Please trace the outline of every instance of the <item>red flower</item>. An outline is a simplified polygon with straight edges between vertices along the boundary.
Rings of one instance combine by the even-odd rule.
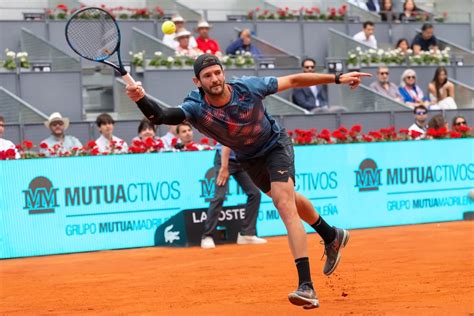
[[[419,137],[424,134],[422,133],[414,130],[410,130],[412,131],[409,131],[409,135],[414,139]]]
[[[16,153],[15,149],[11,148],[10,148],[6,150],[5,155],[6,153],[6,158],[9,159],[14,159],[16,157]]]
[[[405,128],[401,129],[400,129],[399,133],[401,134],[408,135],[409,134],[409,130]]]
[[[34,146],[33,142],[29,140],[25,140],[24,142],[23,140],[23,145],[24,145],[26,149],[32,149]]]
[[[371,131],[370,130],[369,135],[375,139],[379,140],[383,138],[382,134],[380,132],[376,131]]]
[[[457,126],[457,129],[458,131],[463,133],[468,132],[471,130],[469,126],[465,125],[459,125],[461,126]]]
[[[364,134],[362,137],[365,142],[372,142],[373,140],[373,138],[371,136],[367,135]]]
[[[205,145],[209,145],[209,138],[203,137],[202,139],[201,137],[200,143]]]
[[[357,124],[358,125],[354,125],[351,127],[351,131],[355,132],[356,133],[360,133],[362,130],[362,126]]]
[[[39,147],[42,149],[48,149],[48,147],[49,147],[47,143],[43,142],[41,143],[40,143]]]
[[[174,137],[171,142],[171,147],[175,147],[178,142],[178,138]]]
[[[145,144],[147,147],[151,147],[154,146],[154,139],[152,137],[148,137],[147,139],[146,137]]]
[[[0,160],[5,160],[6,159],[6,155],[5,151],[0,151]]]
[[[56,8],[65,12],[69,11],[68,10],[68,8],[66,4],[58,4]]]
[[[23,148],[21,144],[18,144],[14,147],[16,147],[16,149],[21,151],[22,149],[23,151]]]
[[[193,142],[190,143],[185,145],[185,150],[188,151],[199,151],[199,147]]]
[[[93,140],[89,140],[86,147],[90,149],[95,148],[93,147],[97,147],[97,145],[95,141]]]
[[[451,131],[450,134],[450,138],[460,138],[462,137],[462,133],[455,131]]]
[[[98,148],[93,148],[91,152],[91,155],[99,155],[100,153]]]
[[[340,126],[338,130],[339,131],[344,134],[348,133],[347,127],[346,129],[342,124],[341,128]]]
[[[132,141],[132,146],[137,147],[141,147],[145,144],[141,141],[142,140],[136,139]]]

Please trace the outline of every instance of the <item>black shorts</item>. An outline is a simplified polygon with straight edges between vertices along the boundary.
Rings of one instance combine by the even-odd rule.
[[[239,161],[244,169],[249,175],[254,183],[262,192],[266,193],[271,190],[271,182],[287,182],[289,178],[292,178],[293,182],[295,182],[295,177],[294,154],[293,145],[291,140],[285,131],[282,131],[278,140],[272,148],[263,156]]]

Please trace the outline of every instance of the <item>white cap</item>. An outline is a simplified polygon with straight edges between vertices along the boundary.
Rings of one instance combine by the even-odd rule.
[[[212,27],[208,22],[203,20],[204,21],[200,21],[197,25],[197,29],[202,28],[210,28]]]
[[[44,122],[44,124],[49,130],[51,122],[59,121],[63,122],[64,126],[64,130],[66,130],[69,126],[69,119],[65,117],[61,117],[63,116],[58,112],[54,112],[49,116],[48,120]]]
[[[182,18],[180,15],[174,15],[171,20],[173,22],[184,22],[183,16]]]
[[[183,28],[177,33],[176,34],[174,39],[177,40],[181,37],[191,36],[191,33],[185,29]]]

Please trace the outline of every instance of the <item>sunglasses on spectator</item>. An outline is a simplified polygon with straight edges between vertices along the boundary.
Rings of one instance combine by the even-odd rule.
[[[428,113],[425,111],[416,111],[416,115],[425,115]]]
[[[313,69],[316,67],[314,66],[304,66],[305,69]]]
[[[389,75],[389,72],[381,72],[378,74],[383,75]]]
[[[457,126],[466,125],[466,121],[462,121],[460,122],[456,122],[455,125]]]
[[[405,78],[410,79],[416,79],[416,76],[408,76]]]
[[[53,122],[49,125],[51,126],[55,126],[57,125],[61,126],[65,124],[61,121],[55,121],[57,122]]]

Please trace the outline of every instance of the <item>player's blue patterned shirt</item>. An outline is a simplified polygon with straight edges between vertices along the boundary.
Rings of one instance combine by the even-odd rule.
[[[277,92],[278,84],[276,77],[243,77],[229,82],[228,83],[232,88],[231,102],[222,107],[214,107],[206,102],[203,95],[197,89],[192,91],[185,99],[181,107],[184,111],[189,122],[202,133],[216,140],[220,143],[231,148],[236,154],[238,159],[246,159],[261,156],[275,144],[282,129],[278,123],[267,113],[262,101],[266,96]]]

